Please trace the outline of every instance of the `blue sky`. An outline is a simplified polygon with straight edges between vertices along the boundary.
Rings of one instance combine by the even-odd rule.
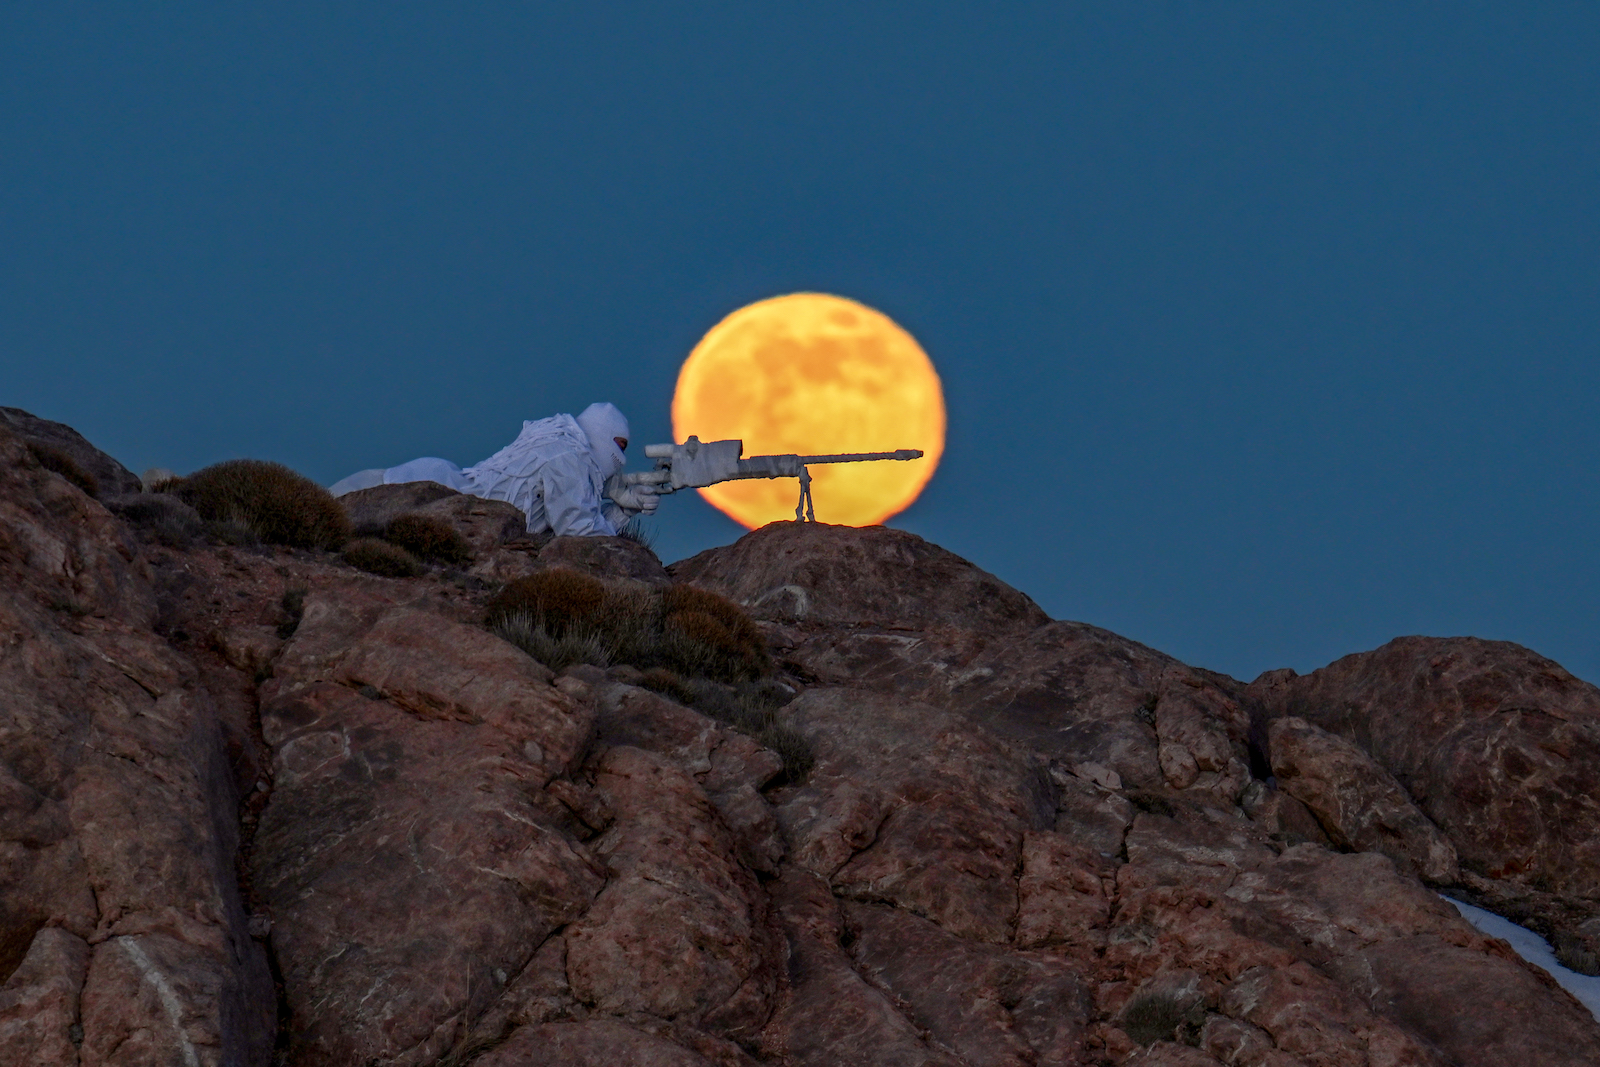
[[[12,4],[0,13],[0,402],[72,424],[135,470],[249,456],[279,460],[322,480],[431,453],[470,463],[509,441],[524,420],[610,398],[632,417],[636,440],[665,440],[676,368],[703,331],[742,303],[797,289],[837,292],[884,310],[919,338],[943,376],[951,422],[946,461],[920,501],[896,521],[1023,588],[1053,615],[1098,623],[1195,663],[1246,678],[1279,665],[1305,670],[1404,633],[1465,634],[1519,641],[1600,681],[1596,394],[1600,386],[1600,9],[1591,4],[1071,4],[563,4]],[[695,498],[664,502],[656,547],[668,561],[735,538],[741,530]]]

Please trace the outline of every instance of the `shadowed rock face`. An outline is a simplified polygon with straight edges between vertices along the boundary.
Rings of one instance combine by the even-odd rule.
[[[634,682],[630,667],[552,672],[479,626],[491,579],[558,564],[621,579],[668,580],[648,551],[619,539],[510,540],[469,498],[384,486],[366,505],[432,509],[477,538],[472,568],[395,581],[356,572],[328,553],[205,546],[179,551],[151,543],[0,437],[0,841],[0,1063],[147,1065],[717,1065],[1415,1065],[1600,1062],[1600,1025],[1545,976],[1465,923],[1418,878],[1449,881],[1452,844],[1474,880],[1582,911],[1581,878],[1542,890],[1479,867],[1465,834],[1493,821],[1452,822],[1429,779],[1377,730],[1478,721],[1445,702],[1383,689],[1365,713],[1313,714],[1290,678],[1244,686],[1086,624],[1050,621],[1026,597],[949,553],[900,531],[777,524],[673,567],[671,576],[743,600],[766,633],[794,698],[776,713],[816,759],[805,781],[785,781],[782,760],[752,738]],[[1582,683],[1556,699],[1548,663],[1500,659],[1511,704],[1575,724]],[[1546,778],[1499,774],[1480,785],[1492,811],[1538,810]],[[1580,733],[1538,735],[1578,754]]]
[[[0,427],[16,435],[26,443],[57,450],[69,457],[78,467],[93,477],[98,484],[99,496],[106,497],[141,491],[142,485],[140,479],[114,459],[99,450],[70,426],[35,416],[19,408],[0,406]]]

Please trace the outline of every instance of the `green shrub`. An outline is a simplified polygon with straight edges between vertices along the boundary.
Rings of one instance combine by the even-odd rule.
[[[643,669],[658,667],[682,676],[732,682],[754,680],[772,671],[762,634],[737,605],[722,597],[687,586],[673,586],[659,592],[637,583],[607,583],[591,575],[566,568],[552,568],[509,583],[487,606],[486,623],[495,630],[513,616],[526,616],[527,625],[539,627],[558,640],[574,630],[596,637],[609,651],[610,662],[626,662]]]
[[[181,480],[174,491],[204,518],[215,523],[238,523],[264,542],[304,548],[337,548],[351,538],[350,524],[345,510],[327,490],[281,464],[255,460],[233,460],[209,466]]]
[[[464,565],[472,559],[471,545],[450,521],[438,516],[413,512],[400,515],[388,524],[382,535],[384,539],[407,550],[420,559],[454,565]]]
[[[755,738],[765,747],[776,753],[783,761],[783,776],[788,783],[802,783],[813,768],[815,760],[809,742],[798,732],[786,726],[774,724],[758,733]]]
[[[1589,976],[1600,976],[1600,957],[1575,935],[1562,931],[1556,933],[1553,940],[1555,953],[1558,961],[1564,966],[1578,973]]]
[[[783,779],[794,784],[803,781],[814,765],[814,757],[809,743],[802,734],[777,722],[776,713],[793,692],[773,680],[745,682],[735,686],[718,683],[704,678],[686,678],[668,668],[656,667],[643,672],[638,684],[751,736],[783,759]]]
[[[343,558],[345,562],[364,571],[385,577],[398,578],[415,577],[423,573],[424,568],[419,560],[409,552],[399,546],[374,538],[361,538],[349,543],[343,551]]]
[[[42,467],[65,478],[86,494],[92,497],[97,496],[99,491],[98,481],[92,473],[86,470],[66,452],[54,446],[37,442],[29,442],[28,450]]]

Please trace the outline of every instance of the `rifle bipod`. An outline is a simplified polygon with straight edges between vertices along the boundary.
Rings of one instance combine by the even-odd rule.
[[[799,473],[800,495],[795,514],[796,521],[806,521],[815,522],[813,499],[811,489],[811,477],[807,467],[802,466]]]

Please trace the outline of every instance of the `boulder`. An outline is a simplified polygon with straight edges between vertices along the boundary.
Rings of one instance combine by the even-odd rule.
[[[140,479],[116,460],[95,447],[77,431],[64,424],[40,418],[18,408],[0,406],[0,427],[15,434],[27,443],[63,454],[96,481],[99,495],[109,496],[141,492],[143,487]]]
[[[670,567],[672,579],[695,584],[733,599],[761,617],[857,626],[925,628],[946,627],[1009,633],[1025,632],[1049,620],[1031,599],[952,553],[907,532],[883,527],[855,528],[816,523],[775,522],[744,536],[733,545],[704,552]]]
[[[1369,652],[1345,657],[1303,678],[1287,671],[1265,675],[1251,685],[1250,695],[1266,718],[1295,716],[1354,743],[1390,772],[1419,808],[1446,835],[1458,854],[1471,897],[1488,907],[1584,942],[1589,952],[1600,952],[1600,942],[1581,925],[1600,912],[1600,690],[1533,652],[1514,644],[1466,638],[1406,637]]]
[[[1432,822],[1418,810],[1392,776],[1356,746],[1305,721],[1292,717],[1273,720],[1269,733],[1272,768],[1280,789],[1306,805],[1336,846],[1347,849],[1380,852],[1390,857],[1401,869],[1436,884],[1452,884],[1459,876],[1455,849]]]
[[[663,586],[669,584],[671,580],[657,557],[646,545],[627,537],[586,536],[563,536],[553,538],[539,550],[537,560],[540,567],[564,567],[585,572],[600,578],[627,579]]]
[[[401,515],[414,512],[444,519],[458,530],[478,557],[488,556],[505,544],[525,537],[526,518],[518,508],[504,501],[489,500],[458,492],[436,482],[411,482],[378,486],[345,494],[338,499],[345,508],[358,535],[380,534],[390,522]]]

